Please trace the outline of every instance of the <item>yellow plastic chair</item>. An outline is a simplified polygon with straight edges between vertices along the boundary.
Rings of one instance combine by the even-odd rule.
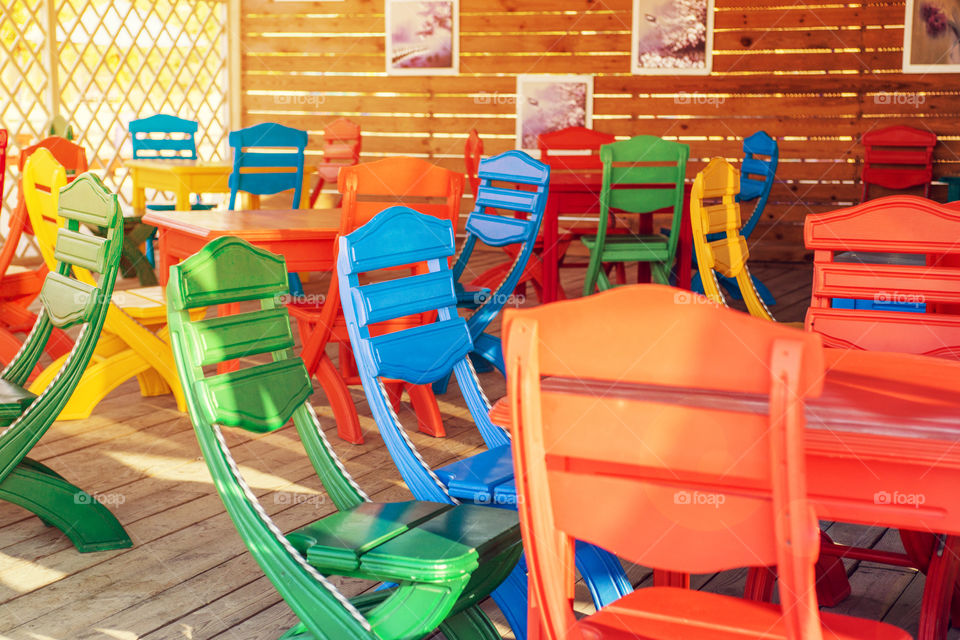
[[[165,304],[160,286],[114,292],[101,337],[93,357],[72,397],[60,414],[59,419],[82,419],[90,416],[95,406],[111,391],[130,378],[137,376],[142,396],[157,396],[173,391],[179,410],[186,412],[186,407],[169,344]],[[58,215],[59,191],[66,183],[65,170],[47,149],[38,149],[27,161],[24,167],[22,185],[27,211],[43,258],[51,271],[56,267],[55,248],[57,230],[64,222]],[[66,361],[64,357],[56,360],[40,373],[31,384],[30,391],[38,393],[48,386]],[[85,283],[95,285],[92,273],[74,265],[75,278]]]
[[[717,303],[728,306],[715,274],[736,279],[749,313],[753,316],[769,320],[775,320],[754,285],[747,264],[749,254],[746,238],[739,233],[742,225],[740,205],[735,199],[740,190],[739,172],[723,158],[713,158],[696,177],[690,195],[691,226],[698,267],[706,296]],[[707,236],[716,233],[724,233],[723,238],[709,242]]]

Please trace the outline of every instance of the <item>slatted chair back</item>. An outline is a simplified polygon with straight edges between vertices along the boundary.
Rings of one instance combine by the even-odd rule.
[[[924,196],[929,197],[932,172],[933,150],[937,142],[936,133],[900,125],[868,132],[861,137],[865,152],[861,179],[863,184],[862,201],[868,201],[870,184],[890,189],[900,190],[918,186],[924,186]]]
[[[775,178],[779,157],[778,142],[763,131],[759,131],[743,139],[744,157],[740,166],[740,189],[736,200],[741,203],[755,200],[754,207],[741,229],[742,235],[749,238],[760,219],[767,203]]]
[[[736,196],[742,192],[739,182],[740,178],[735,168],[723,158],[713,158],[703,170],[697,175],[690,193],[690,210],[692,234],[699,272],[705,295],[719,304],[728,304],[717,279],[717,275],[735,279],[751,315],[768,320],[774,320],[755,287],[747,264],[749,256],[747,240],[742,231],[741,208]]]
[[[362,136],[360,126],[347,118],[340,118],[330,123],[324,127],[324,134],[323,161],[318,167],[318,171],[325,181],[336,183],[338,174],[341,167],[354,165],[359,162],[362,145]]]
[[[68,184],[65,168],[56,159],[53,153],[45,147],[40,147],[27,157],[21,176],[21,184],[24,201],[31,226],[46,265],[51,271],[56,268],[57,260],[55,254],[55,248],[57,240],[57,231],[62,222],[59,212],[59,201],[61,189]]]
[[[293,189],[292,209],[300,208],[304,169],[304,154],[308,139],[308,132],[273,123],[262,123],[229,133],[229,143],[233,152],[233,168],[229,180],[230,192],[229,210],[235,210],[237,194],[241,191],[258,195],[270,195]]]
[[[130,121],[128,129],[131,135],[133,159],[182,159],[197,160],[196,144],[197,122],[166,114],[157,114],[149,117]]]
[[[537,139],[541,156],[540,160],[549,166],[554,180],[570,179],[596,183],[600,181],[603,169],[599,154],[601,145],[613,143],[616,139],[613,135],[578,126],[539,135]],[[573,192],[565,193],[565,197],[559,202],[557,211],[559,215],[568,214],[582,216],[587,215],[591,220],[600,213],[599,199],[593,194]]]
[[[464,148],[465,173],[468,186],[469,186],[471,195],[476,198],[480,182],[478,171],[484,148],[483,142],[475,128],[472,128],[469,133]]]
[[[508,312],[504,324],[514,429],[514,451],[521,518],[534,609],[540,606],[541,638],[595,638],[575,619],[572,608],[574,540],[591,542],[641,565],[692,573],[710,573],[738,566],[779,565],[781,602],[791,638],[818,638],[820,629],[813,570],[819,543],[818,524],[805,492],[803,397],[818,395],[822,382],[822,349],[819,337],[709,304],[691,305],[671,287],[639,284],[581,299]],[[753,394],[770,409],[747,413],[703,404],[684,406],[684,394],[692,389]],[[690,610],[688,620],[696,627],[698,612]],[[643,599],[646,588],[625,597]],[[674,589],[677,599],[691,591]],[[642,626],[631,630],[644,636]],[[623,519],[624,508],[634,515]]]
[[[66,187],[60,167],[58,215],[63,225],[54,231],[56,238],[51,253],[54,260],[40,294],[41,309],[34,327],[17,357],[0,375],[3,380],[23,386],[36,365],[53,328],[64,329],[80,325],[80,330],[72,349],[58,375],[0,439],[0,480],[19,462],[56,418],[72,394],[92,356],[105,321],[119,267],[123,235],[123,222],[117,198],[92,174],[83,174]],[[81,233],[81,225],[95,225],[107,229],[105,238]],[[96,273],[98,277],[83,281],[74,276],[80,270],[87,274]],[[31,156],[31,162],[46,150]]]
[[[951,314],[930,312],[933,305],[960,303],[960,270],[956,267],[960,249],[953,240],[960,234],[960,210],[915,196],[887,196],[848,208],[807,216],[804,231],[805,247],[815,252],[812,296],[805,322],[807,329],[823,334],[825,345],[832,347],[909,353],[960,359],[960,317]],[[834,308],[834,299],[872,300],[878,302],[919,302],[928,304],[928,313],[886,310]],[[927,256],[926,265],[864,263],[870,253],[918,254]],[[839,262],[836,255],[850,251],[858,253],[857,262]]]
[[[459,282],[462,278],[478,241],[491,247],[518,246],[519,250],[511,268],[499,284],[471,314],[467,324],[475,341],[503,307],[516,286],[532,254],[547,200],[551,168],[521,151],[512,150],[481,161],[478,170],[479,188],[476,193],[475,205],[466,222],[466,238],[453,269],[453,276]]]

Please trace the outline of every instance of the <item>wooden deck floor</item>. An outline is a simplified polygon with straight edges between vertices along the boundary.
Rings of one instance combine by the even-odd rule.
[[[212,485],[187,417],[177,412],[171,396],[142,398],[132,381],[111,394],[88,420],[57,422],[31,454],[110,505],[135,542],[131,550],[79,554],[61,534],[15,506],[0,502],[0,638],[20,640],[77,640],[101,638],[120,640],[212,639],[257,640],[279,637],[296,619],[245,550]],[[229,431],[227,435],[239,464],[269,513],[288,532],[332,511],[293,430],[288,429],[266,436]],[[915,633],[924,577],[915,571],[863,563],[848,563],[854,595],[832,610],[891,622]],[[354,447],[331,437],[345,464],[375,500],[388,501],[409,497],[376,432],[360,388],[353,389],[368,442]],[[482,443],[455,391],[440,399],[450,435],[439,440],[411,433],[429,463],[439,465],[474,452]],[[780,300],[774,310],[783,321],[801,320],[809,297],[809,266],[760,266],[755,271]],[[833,523],[828,531],[837,541],[893,549],[900,545],[895,531]],[[694,578],[695,587],[733,595],[743,590],[743,570]],[[321,390],[313,398],[325,429],[333,435],[335,426]],[[503,381],[495,374],[485,374],[482,381],[492,399],[503,394]],[[340,580],[341,588],[351,596],[374,586],[354,580]],[[570,295],[579,295],[578,272],[564,272],[564,285]],[[629,574],[640,586],[650,583],[649,570],[631,566]],[[578,609],[592,609],[583,597]],[[409,411],[401,418],[413,425]]]

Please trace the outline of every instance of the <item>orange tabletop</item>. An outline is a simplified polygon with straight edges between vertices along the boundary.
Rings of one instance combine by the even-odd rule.
[[[955,494],[960,482],[960,388],[960,363],[937,358],[899,354],[828,349],[826,358],[828,369],[822,394],[807,401],[806,447],[808,492],[820,519],[960,535],[960,503]],[[728,407],[732,410],[766,413],[768,400],[765,396],[713,392],[708,390],[660,391],[657,387],[626,383],[594,389],[598,395],[653,399],[690,406]],[[591,382],[564,378],[544,378],[543,389],[561,393],[566,389],[590,392]],[[500,399],[490,412],[491,421],[508,429],[512,423],[508,399]]]
[[[158,228],[158,242],[156,257],[159,277],[162,285],[166,283],[170,266],[193,254],[214,238],[225,236],[240,237],[259,247],[284,256],[289,271],[328,271],[333,269],[336,251],[334,246],[340,223],[340,209],[306,210],[280,210],[196,211],[151,211],[144,216],[143,221]]]

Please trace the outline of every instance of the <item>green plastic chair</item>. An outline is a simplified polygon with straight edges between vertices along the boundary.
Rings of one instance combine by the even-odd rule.
[[[56,269],[48,273],[39,296],[42,306],[32,330],[15,358],[0,374],[0,497],[35,513],[46,523],[61,529],[81,552],[131,547],[131,541],[113,514],[100,503],[50,469],[25,456],[53,423],[75,390],[95,350],[106,317],[119,267],[123,237],[123,220],[117,199],[95,175],[86,173],[61,189],[58,212],[67,224],[58,230],[55,253]],[[39,394],[35,395],[24,388],[54,328],[64,329],[80,325],[79,334],[61,370]],[[71,278],[73,265],[101,275],[96,286]],[[80,223],[106,228],[105,238],[79,233]]]
[[[604,263],[650,262],[653,281],[668,285],[670,272],[676,254],[683,208],[685,169],[689,153],[689,145],[663,140],[654,136],[638,136],[631,139],[604,145],[600,149],[600,157],[603,164],[603,175],[600,202],[601,208],[596,235],[580,237],[590,252],[590,259],[584,284],[584,295],[591,295],[595,289],[608,290],[612,285],[603,267]],[[672,208],[672,222],[668,235],[659,234],[639,235],[634,233],[607,235],[609,216],[619,212],[645,214]]]
[[[172,269],[167,289],[172,346],[200,447],[224,505],[253,557],[301,621],[282,638],[405,639],[422,638],[439,627],[450,639],[500,638],[487,617],[475,606],[511,572],[521,553],[519,525],[515,513],[481,506],[440,504],[422,501],[374,504],[350,476],[333,451],[308,400],[313,392],[305,364],[293,354],[294,341],[287,310],[276,301],[289,290],[284,259],[233,237],[221,237]],[[283,427],[292,419],[309,457],[338,511],[284,536],[243,479],[222,435],[221,426],[239,427],[254,432],[269,432]],[[326,576],[330,574],[386,582],[392,586],[352,599],[343,596]],[[189,309],[242,302],[244,313],[191,322]],[[205,375],[203,368],[220,362],[257,355],[265,362],[220,375]]]

